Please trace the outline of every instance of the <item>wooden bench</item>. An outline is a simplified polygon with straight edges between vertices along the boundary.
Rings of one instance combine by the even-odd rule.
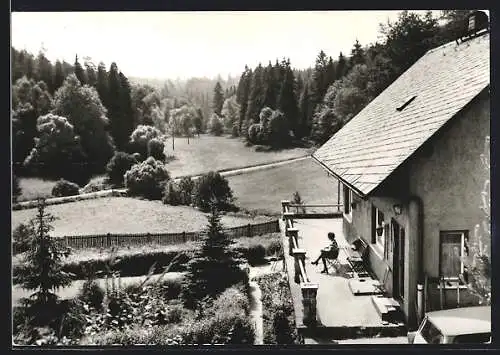
[[[367,255],[369,250],[367,243],[363,239],[358,237],[358,238],[354,240],[350,247],[347,251],[348,255],[347,260],[351,265],[354,272],[359,276],[367,276],[369,275],[365,268],[365,264]]]

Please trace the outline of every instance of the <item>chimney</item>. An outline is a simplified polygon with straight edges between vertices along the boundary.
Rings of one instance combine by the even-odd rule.
[[[462,35],[457,40],[457,44],[459,39],[462,42],[471,39],[488,31],[489,26],[489,22],[488,15],[483,11],[474,11],[467,15],[464,21],[464,25]]]

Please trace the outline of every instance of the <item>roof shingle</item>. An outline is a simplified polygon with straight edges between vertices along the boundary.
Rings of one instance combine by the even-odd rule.
[[[366,196],[372,191],[439,129],[484,89],[490,84],[490,57],[489,34],[487,33],[468,41],[458,44],[451,42],[429,51],[379,95],[313,154],[314,158],[330,171]],[[416,95],[415,99],[400,112],[395,109]]]

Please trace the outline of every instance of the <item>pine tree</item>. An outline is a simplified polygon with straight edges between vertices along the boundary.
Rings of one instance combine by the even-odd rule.
[[[309,88],[309,84],[306,82],[301,93],[299,101],[299,119],[297,125],[297,129],[295,133],[298,139],[308,136],[310,132],[311,125],[310,123],[312,119],[312,105],[310,97]]]
[[[108,90],[107,97],[108,101],[106,105],[109,120],[110,132],[119,150],[123,150],[130,134],[127,128],[127,134],[125,135],[123,129],[122,131],[123,126],[121,110],[121,86],[118,68],[115,62],[113,62],[110,67],[108,77]]]
[[[334,80],[338,80],[342,78],[346,75],[348,70],[347,66],[347,62],[345,56],[340,52],[337,62],[336,73],[336,79]]]
[[[74,68],[74,72],[76,76],[82,85],[85,85],[87,82],[86,74],[78,60],[78,56],[76,54],[75,59]]]
[[[41,50],[37,56],[36,65],[36,76],[39,81],[43,81],[48,87],[48,91],[53,95],[55,88],[53,81],[53,70],[52,65],[48,59],[46,58],[43,50]]]
[[[56,90],[61,86],[63,82],[65,77],[63,69],[62,64],[58,59],[55,64],[55,70],[53,82],[54,84],[54,90]]]
[[[234,243],[224,232],[221,222],[221,216],[214,203],[212,203],[211,212],[208,217],[208,224],[202,247],[188,264],[187,270],[186,283],[183,294],[183,298],[187,307],[192,308],[199,307],[201,302],[205,297],[209,297],[213,298],[230,286],[243,280],[242,276],[242,272],[239,267],[239,255],[229,247]]]
[[[260,63],[255,70],[253,74],[250,90],[248,102],[248,106],[246,111],[246,115],[245,119],[248,126],[254,123],[259,123],[259,116],[260,112],[264,106],[265,97],[264,86],[264,70]]]
[[[274,74],[274,69],[270,61],[268,65],[264,70],[263,78],[264,102],[264,107],[276,108],[277,100],[277,96],[279,93],[279,89],[277,93],[276,87],[280,85],[276,78]]]
[[[313,105],[315,106],[321,103],[323,97],[326,91],[325,83],[326,69],[328,63],[326,55],[322,49],[317,57],[312,77],[311,88],[310,86],[311,91],[310,93],[313,100]]]
[[[25,289],[35,291],[29,297],[22,300],[30,320],[33,325],[47,325],[54,316],[54,306],[57,304],[58,298],[56,291],[60,288],[68,286],[71,282],[70,275],[62,270],[63,264],[61,259],[69,255],[69,250],[60,246],[58,241],[48,234],[53,229],[52,224],[55,219],[55,217],[45,211],[46,203],[44,199],[38,199],[37,212],[36,217],[31,220],[31,229],[34,233],[31,237],[29,243],[29,248],[24,257],[23,263],[21,263],[14,274],[14,282],[21,285]]]
[[[213,97],[213,110],[219,117],[221,114],[221,112],[224,101],[224,95],[222,87],[219,81],[218,80],[214,88]]]
[[[97,79],[96,88],[99,95],[99,97],[102,103],[107,107],[108,103],[108,76],[104,63],[100,62],[98,66],[97,73]]]
[[[84,65],[86,69],[86,72],[87,84],[95,87],[97,83],[97,76],[94,64],[88,61],[85,61]]]
[[[237,102],[240,106],[239,118],[238,127],[241,136],[246,137],[248,133],[248,127],[246,124],[246,113],[247,109],[251,83],[253,74],[251,70],[245,65],[245,69],[241,76],[236,93]]]
[[[365,62],[365,55],[364,50],[358,40],[356,38],[356,41],[351,52],[351,56],[349,61],[349,65],[351,68],[358,64],[364,64]]]
[[[128,79],[120,70],[119,74],[120,86],[120,104],[121,124],[119,138],[118,136],[119,141],[116,142],[117,147],[122,147],[123,150],[127,146],[129,137],[133,131],[135,127],[135,119],[132,105],[131,92],[131,87]]]
[[[295,95],[295,80],[294,75],[289,62],[285,62],[285,70],[284,79],[282,83],[278,99],[278,109],[282,111],[287,121],[289,126],[295,134],[297,130],[298,111],[297,104],[297,99]]]

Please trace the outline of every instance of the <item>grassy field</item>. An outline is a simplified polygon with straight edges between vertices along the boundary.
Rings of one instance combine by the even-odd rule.
[[[48,198],[52,197],[51,194],[52,189],[57,181],[45,180],[40,178],[28,177],[19,178],[21,190],[21,195],[18,199],[18,201],[34,200],[38,197],[43,197]]]
[[[58,218],[53,224],[54,228],[52,235],[56,236],[112,233],[179,232],[199,231],[207,225],[205,214],[193,208],[184,206],[171,206],[165,205],[160,201],[151,201],[120,197],[112,197],[74,202],[58,205],[48,206],[46,210]],[[257,223],[269,220],[268,218],[261,217],[229,216],[222,216],[222,222],[225,227],[232,227],[252,223]],[[12,229],[20,223],[26,223],[37,214],[35,209],[12,211]]]
[[[239,139],[227,137],[216,137],[208,135],[202,135],[199,137],[191,138],[188,145],[186,138],[175,138],[175,150],[172,150],[172,142],[171,138],[167,139],[165,152],[167,156],[174,155],[176,159],[168,164],[167,169],[173,177],[179,176],[200,174],[212,170],[218,170],[243,167],[257,164],[261,164],[308,155],[309,151],[303,148],[297,148],[271,152],[256,152],[253,147],[245,147],[244,143]]]
[[[241,208],[259,213],[270,214],[279,214],[281,211],[280,201],[284,199],[291,200],[294,192],[298,191],[305,203],[316,204],[337,204],[337,181],[332,177],[328,177],[324,169],[317,164],[311,159],[307,159],[269,169],[247,173],[242,175],[228,177],[229,184],[233,191],[236,198],[236,204]]]

